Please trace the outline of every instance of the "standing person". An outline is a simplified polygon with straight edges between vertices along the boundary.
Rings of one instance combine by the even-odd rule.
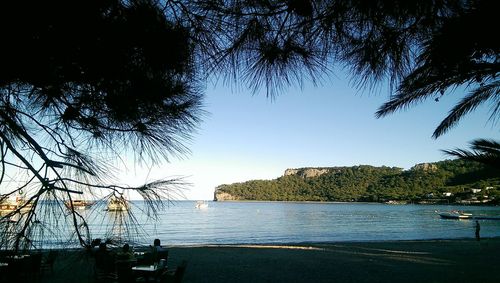
[[[162,249],[161,244],[161,243],[160,239],[154,239],[153,248],[153,249],[157,250],[161,250]]]
[[[476,220],[475,229],[475,236],[477,241],[480,241],[480,225],[478,221],[479,220]]]
[[[161,243],[162,242],[158,239],[154,239],[153,246],[151,248],[152,258],[153,262],[157,262],[158,260],[158,252],[162,250]]]

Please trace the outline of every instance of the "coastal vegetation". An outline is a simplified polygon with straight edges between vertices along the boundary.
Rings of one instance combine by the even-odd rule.
[[[311,168],[296,169],[276,179],[270,180],[255,180],[239,183],[221,185],[216,188],[215,200],[299,201],[331,201],[394,202],[447,203],[457,202],[462,203],[497,203],[500,198],[500,177],[497,170],[485,166],[480,163],[457,159],[416,165],[407,171],[401,168],[384,166],[378,167],[365,165],[345,167]],[[315,169],[322,174],[315,174],[308,176],[307,172]]]

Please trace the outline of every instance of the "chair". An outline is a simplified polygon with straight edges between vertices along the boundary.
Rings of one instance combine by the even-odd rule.
[[[17,282],[32,282],[34,278],[32,271],[34,268],[33,262],[31,256],[24,256],[26,257],[12,259],[8,261],[7,276],[7,281],[10,282],[12,281]]]
[[[166,262],[168,259],[168,254],[169,254],[168,250],[164,249],[162,250],[158,250],[156,253],[156,255],[155,262],[159,262],[161,259],[165,259]]]
[[[36,278],[40,275],[42,258],[42,254],[40,253],[36,253],[31,255],[30,255],[28,263],[29,263],[29,265],[28,272],[29,272],[31,277]]]
[[[168,271],[162,274],[160,278],[160,283],[170,283],[168,282],[177,283],[181,283],[187,266],[187,261],[183,260],[180,265],[176,268],[175,272],[168,272]]]
[[[153,264],[154,260],[153,254],[149,252],[147,252],[142,255],[142,256],[137,259],[137,265],[149,265]]]
[[[43,260],[42,260],[40,269],[42,274],[46,271],[49,271],[49,269],[51,273],[53,273],[53,269],[54,263],[59,253],[57,250],[50,250],[49,252]]]
[[[116,261],[116,272],[117,278],[119,283],[128,283],[135,282],[135,277],[132,271],[132,261],[121,260],[117,260],[119,261]]]
[[[108,251],[104,251],[96,254],[95,261],[96,262],[95,267],[95,274],[97,282],[113,282],[117,280],[117,276],[115,268],[115,261],[114,257]]]
[[[0,283],[9,282],[10,282],[7,277],[7,273],[9,270],[8,271],[8,266],[0,265]],[[0,262],[4,262],[4,259],[3,261],[1,257],[0,259]]]

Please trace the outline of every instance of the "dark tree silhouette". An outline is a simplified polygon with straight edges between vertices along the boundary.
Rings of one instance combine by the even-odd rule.
[[[395,93],[375,114],[378,118],[429,99],[437,101],[444,94],[462,95],[454,89],[464,87],[468,92],[434,131],[433,137],[437,138],[459,123],[462,118],[483,103],[491,106],[490,122],[496,125],[500,112],[500,84],[497,77],[500,67],[500,44],[494,35],[494,28],[498,26],[496,2],[485,0],[455,1],[405,1],[363,0],[351,1],[331,0],[247,1],[232,0],[228,1],[208,1],[196,18],[201,20],[206,30],[216,32],[219,40],[207,41],[219,48],[212,56],[212,68],[220,71],[228,78],[240,78],[255,90],[265,86],[268,95],[275,95],[285,86],[302,83],[303,79],[310,79],[314,82],[323,75],[338,66],[350,69],[354,79],[361,86],[388,80]]]
[[[422,50],[417,59],[416,66],[403,80],[399,86],[396,94],[390,101],[383,105],[377,113],[379,117],[428,98],[434,98],[438,101],[440,96],[448,89],[467,84],[471,90],[449,113],[436,129],[433,136],[437,138],[456,125],[463,116],[477,108],[481,103],[490,102],[491,106],[491,119],[495,121],[499,114],[500,100],[500,83],[496,77],[500,69],[500,44],[494,36],[485,35],[484,31],[488,31],[498,25],[494,3],[490,1],[469,1],[464,8],[451,16],[444,19],[442,24],[423,42]]]
[[[54,226],[58,215],[65,213],[62,203],[86,195],[123,198],[124,191],[135,190],[156,210],[161,203],[155,200],[170,199],[181,193],[184,182],[180,179],[161,180],[133,188],[113,185],[113,167],[105,160],[115,160],[128,151],[136,154],[140,158],[156,161],[186,152],[185,142],[197,125],[202,114],[198,78],[193,62],[193,48],[188,29],[180,24],[165,17],[161,8],[152,1],[86,1],[35,1],[31,2],[3,1],[0,5],[0,31],[3,38],[0,71],[0,147],[1,153],[0,186],[5,193],[0,196],[0,202],[21,193],[29,197],[18,209],[1,217],[2,244],[18,249],[32,245],[36,225]],[[68,219],[74,226],[77,238],[82,245],[89,245],[91,240],[85,218],[72,207]],[[53,205],[42,206],[40,200],[57,200],[58,208]],[[27,206],[32,206],[28,213],[20,213]],[[14,231],[11,224],[13,219],[17,220]],[[56,216],[47,217],[48,212]]]
[[[217,34],[216,39],[209,40],[210,46],[218,47],[212,55],[211,67],[220,71],[229,78],[243,78],[250,88],[257,89],[264,86],[270,95],[274,95],[284,86],[296,84],[300,85],[303,79],[317,80],[337,66],[350,69],[354,78],[361,86],[382,81],[389,80],[396,93],[376,113],[378,118],[430,98],[436,100],[447,91],[465,85],[470,91],[434,131],[434,137],[438,137],[457,124],[462,117],[483,103],[489,103],[492,108],[491,120],[495,122],[498,117],[500,104],[498,74],[500,67],[499,59],[500,45],[493,32],[498,23],[495,2],[480,0],[464,1],[372,1],[368,0],[346,1],[334,0],[246,1],[232,0],[227,1],[206,1],[205,6],[186,9],[190,11],[204,11],[195,14],[194,18],[200,20],[199,29]]]

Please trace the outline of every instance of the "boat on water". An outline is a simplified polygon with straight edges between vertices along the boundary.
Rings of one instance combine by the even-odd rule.
[[[446,219],[470,219],[474,218],[472,214],[460,211],[452,211],[448,212],[439,212],[440,217]]]
[[[205,201],[197,201],[195,205],[195,208],[200,209],[204,209],[208,208],[208,203]]]
[[[90,208],[94,203],[93,201],[83,200],[74,200],[70,201],[65,201],[65,204],[68,209],[72,209],[70,208],[72,207],[77,210],[83,210],[87,208]]]
[[[454,211],[446,212],[440,212],[436,211],[440,216],[441,218],[446,219],[464,219],[483,220],[500,220],[500,216],[493,215],[475,214],[465,212],[461,211],[453,210]]]
[[[126,211],[130,209],[130,207],[128,201],[123,198],[119,198],[113,197],[109,199],[107,206],[107,211]]]
[[[0,214],[4,215],[5,214],[11,213],[15,211],[20,211],[18,212],[24,213],[29,212],[32,208],[32,204],[27,202],[23,197],[17,197],[14,199],[6,199],[1,202],[0,203]]]

